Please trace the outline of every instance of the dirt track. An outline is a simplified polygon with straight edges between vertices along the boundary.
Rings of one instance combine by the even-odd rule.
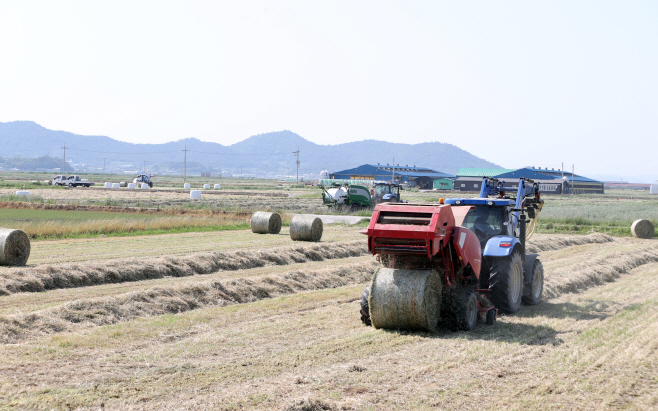
[[[281,410],[396,409],[648,409],[658,406],[658,245],[655,241],[601,236],[573,237],[538,235],[531,246],[541,253],[546,275],[546,300],[537,307],[523,307],[517,315],[502,316],[494,327],[480,325],[471,333],[443,331],[436,335],[375,330],[359,323],[358,297],[374,266],[373,257],[362,254],[343,258],[275,264],[175,278],[170,277],[0,296],[0,333],[18,332],[17,343],[0,345],[0,403],[12,404],[18,408],[98,409],[103,402],[106,409],[273,409]],[[357,229],[336,226],[358,239]],[[218,244],[223,244],[221,236],[236,234],[217,233]],[[34,268],[44,270],[48,262]]]

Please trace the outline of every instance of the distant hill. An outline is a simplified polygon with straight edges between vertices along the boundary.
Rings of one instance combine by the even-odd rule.
[[[461,167],[496,168],[500,166],[475,156],[453,145],[438,142],[414,144],[391,143],[375,140],[368,140],[332,145],[321,145],[313,143],[290,131],[271,132],[250,137],[238,143],[227,146],[216,143],[205,142],[192,138],[160,144],[136,144],[123,142],[103,136],[85,136],[63,131],[50,130],[30,121],[0,122],[0,157],[12,157],[19,155],[26,157],[38,157],[46,155],[61,158],[63,144],[67,146],[67,160],[71,160],[76,164],[86,164],[101,168],[104,157],[107,165],[113,164],[141,169],[146,160],[147,171],[155,166],[171,169],[183,163],[183,148],[188,148],[187,161],[203,165],[213,170],[228,169],[239,173],[242,166],[244,174],[261,173],[267,168],[271,172],[280,172],[282,167],[294,170],[296,161],[292,151],[300,150],[300,174],[310,172],[317,174],[320,170],[339,171],[363,164],[392,163],[394,157],[396,164],[421,166],[453,174]]]

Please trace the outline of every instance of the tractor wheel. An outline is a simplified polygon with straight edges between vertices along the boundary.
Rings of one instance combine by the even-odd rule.
[[[489,325],[494,325],[496,321],[496,313],[494,309],[487,311],[486,316],[486,324]]]
[[[516,251],[511,255],[507,257],[494,259],[491,269],[490,277],[489,281],[491,293],[491,299],[495,306],[506,313],[514,313],[518,311],[520,306],[523,294],[523,261],[520,252]]]
[[[478,316],[478,303],[477,296],[473,290],[462,288],[457,290],[453,299],[452,304],[451,328],[455,331],[459,330],[470,331],[474,329],[476,325]]]
[[[150,189],[151,188],[153,187],[153,183],[151,182],[148,183]]]
[[[524,284],[524,291],[522,299],[522,302],[527,305],[535,305],[540,304],[543,290],[544,276],[543,266],[540,260],[536,259],[534,263],[530,274]]]
[[[365,325],[370,326],[372,325],[371,322],[368,301],[370,289],[369,284],[364,290],[361,297],[360,308],[361,320]]]
[[[351,213],[352,212],[356,212],[360,211],[361,208],[359,204],[357,203],[353,203],[350,208]]]

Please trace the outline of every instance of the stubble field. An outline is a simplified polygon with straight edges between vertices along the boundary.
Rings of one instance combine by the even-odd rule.
[[[544,301],[539,306],[523,307],[519,313],[500,317],[494,326],[479,324],[473,332],[453,332],[443,328],[436,334],[378,330],[363,325],[359,318],[359,297],[379,263],[366,251],[365,236],[358,233],[360,226],[330,225],[319,243],[291,242],[286,226],[279,235],[257,235],[239,227],[226,231],[181,232],[124,237],[102,236],[32,240],[32,254],[27,267],[0,267],[0,409],[123,410],[271,410],[548,409],[658,409],[658,242],[596,233],[587,235],[535,234],[527,251],[540,253],[545,270]],[[134,206],[132,194],[170,211],[113,215],[113,219],[159,219],[162,212],[178,217],[182,207],[167,207],[163,203],[181,200],[181,193],[130,193],[111,199],[117,207]],[[259,196],[257,189],[249,196],[215,195],[219,202],[233,197],[253,200],[232,210],[247,212],[270,201],[319,201],[308,191],[290,191],[291,198]],[[583,197],[547,203],[545,214],[576,207],[593,202]],[[47,190],[57,197],[43,203],[73,203],[70,190]],[[187,217],[212,218],[211,206],[187,209]],[[5,213],[0,208],[0,218],[18,225],[30,223]],[[430,193],[412,193],[416,202],[433,201]],[[77,205],[103,201],[77,194]],[[618,201],[633,205],[633,199],[605,199],[614,211]],[[93,221],[110,219],[103,210]],[[639,204],[644,208],[654,200],[644,198]]]

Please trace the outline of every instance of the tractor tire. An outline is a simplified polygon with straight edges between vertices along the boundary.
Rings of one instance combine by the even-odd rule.
[[[524,291],[522,301],[525,305],[536,305],[541,303],[544,279],[544,273],[543,266],[540,260],[536,259],[533,265],[530,275],[525,279],[524,286]]]
[[[516,251],[509,256],[504,258],[495,258],[492,264],[489,282],[491,293],[491,300],[496,307],[505,313],[516,313],[519,309],[523,295],[523,260],[520,252]]]
[[[148,183],[150,189],[151,188],[153,187],[153,183],[151,182]]]
[[[370,284],[364,290],[361,297],[360,308],[361,320],[367,327],[372,325],[371,321],[370,316],[368,301],[370,289]]]
[[[486,319],[485,321],[487,325],[494,325],[496,321],[496,313],[494,309],[487,311],[486,315]]]
[[[461,330],[466,331],[472,331],[476,325],[478,317],[478,301],[476,293],[472,289],[461,288],[456,291],[451,306],[451,329],[455,331]]]

